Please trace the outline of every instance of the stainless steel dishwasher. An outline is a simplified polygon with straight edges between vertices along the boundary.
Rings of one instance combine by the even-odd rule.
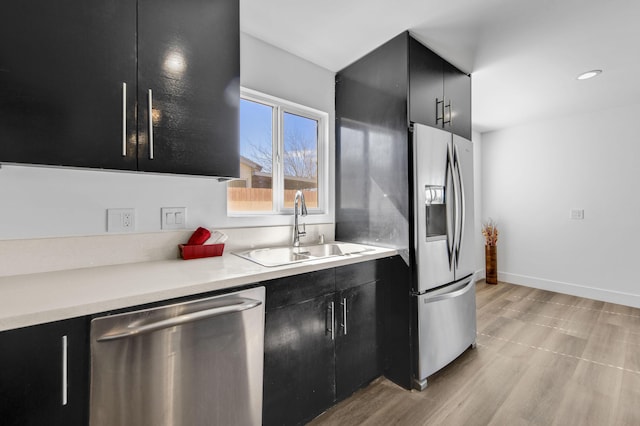
[[[91,322],[91,371],[90,426],[161,426],[260,425],[262,421],[262,406],[265,288],[260,287],[238,292],[144,310],[96,318]]]

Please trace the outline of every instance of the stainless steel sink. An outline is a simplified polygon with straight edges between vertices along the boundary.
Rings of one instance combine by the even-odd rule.
[[[347,256],[352,254],[365,252],[371,250],[356,244],[344,243],[329,243],[315,245],[296,247],[279,247],[255,249],[239,252],[233,252],[233,254],[267,267],[279,266],[337,256]]]

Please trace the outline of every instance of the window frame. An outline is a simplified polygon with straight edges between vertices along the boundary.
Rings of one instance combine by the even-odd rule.
[[[326,214],[328,210],[328,186],[329,164],[328,160],[329,140],[329,113],[247,88],[240,87],[240,98],[272,107],[272,191],[273,197],[272,210],[258,211],[236,211],[230,210],[227,202],[227,217],[247,217],[266,216],[289,215],[293,214],[293,208],[284,207],[284,113],[292,114],[317,121],[317,175],[318,207],[308,208],[308,215],[317,215]]]

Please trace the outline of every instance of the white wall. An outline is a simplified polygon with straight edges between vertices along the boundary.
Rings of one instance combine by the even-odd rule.
[[[499,278],[504,281],[633,306],[640,307],[640,281],[636,268],[640,259],[638,240],[640,233],[640,166],[640,104],[631,107],[617,108],[584,115],[574,116],[488,133],[482,135],[482,165],[483,217],[497,220],[500,232],[498,247]],[[570,220],[571,208],[584,209],[584,220]]]
[[[485,278],[484,247],[484,240],[481,234],[481,225],[484,220],[482,208],[483,203],[482,194],[482,135],[474,131],[472,135],[473,149],[474,159],[473,163],[474,171],[474,201],[475,247],[475,252],[476,276],[479,280]]]
[[[226,184],[207,178],[153,175],[143,174],[3,165],[0,171],[0,240],[105,234],[106,230],[106,208],[136,208],[136,232],[160,232],[160,207],[187,206],[188,229],[199,226],[218,227],[236,227],[270,225],[289,225],[292,220],[288,215],[269,218],[228,218],[226,214]],[[245,34],[241,34],[241,85],[330,113],[330,153],[329,158],[333,158],[334,134],[334,73],[299,58]],[[307,219],[308,223],[334,223],[333,197],[331,197],[327,214]],[[333,165],[329,174],[330,184],[333,188]]]

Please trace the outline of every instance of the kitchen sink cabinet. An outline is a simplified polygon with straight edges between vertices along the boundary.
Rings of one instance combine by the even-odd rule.
[[[294,425],[306,422],[330,407],[335,401],[343,399],[365,384],[382,374],[381,339],[382,324],[380,289],[377,284],[377,260],[263,282],[267,290],[265,330],[264,401],[263,410],[264,425]]]
[[[333,299],[332,295],[323,295],[316,298],[277,309],[266,313],[265,326],[265,353],[264,376],[263,425],[287,425],[298,424],[313,417],[332,405],[335,397],[335,374],[334,345],[327,332],[327,308]]]
[[[471,78],[443,59],[416,40],[408,36],[409,45],[408,52],[409,74],[409,117],[410,121],[444,129],[467,139],[471,140]]]
[[[333,299],[334,285],[334,269],[328,269],[264,282],[266,289],[265,340],[263,410],[263,425],[290,425],[297,424],[314,417],[332,404],[335,397],[335,376],[334,343],[331,337],[329,307]]]
[[[0,162],[21,163],[230,177],[239,175],[238,115],[239,95],[239,2],[235,0],[188,0],[177,3],[166,0],[112,1],[108,2],[68,0],[56,2],[35,0],[26,2],[16,2],[4,8],[0,24],[0,126]]]
[[[87,424],[88,416],[88,322],[84,317],[0,332],[0,406],[0,423],[7,426],[74,425]]]
[[[336,305],[339,313],[338,336],[336,340],[336,400],[341,400],[349,396],[359,388],[382,374],[379,339],[380,334],[380,321],[382,316],[377,314],[380,310],[376,281],[372,281],[337,293]]]

